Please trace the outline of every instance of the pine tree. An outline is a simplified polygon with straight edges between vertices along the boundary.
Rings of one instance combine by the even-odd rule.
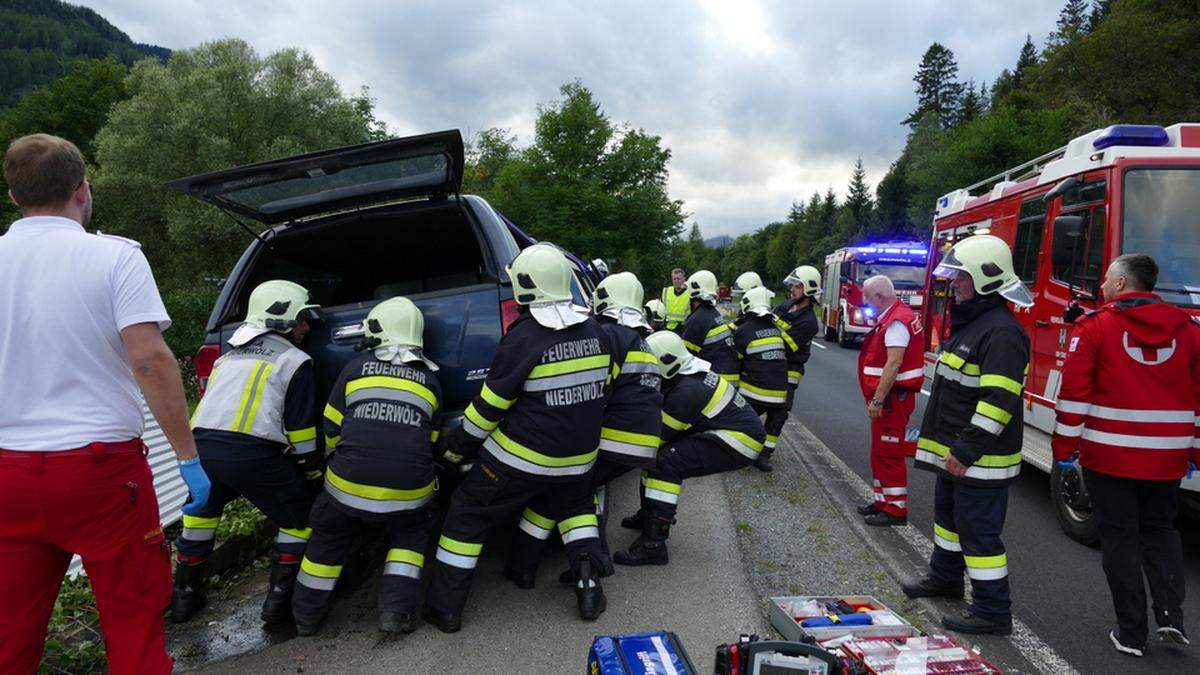
[[[1027,34],[1026,40],[1019,54],[1018,59],[1013,74],[1013,89],[1019,89],[1025,81],[1031,68],[1037,64],[1038,58],[1038,53],[1030,35]]]
[[[1093,0],[1091,12],[1088,17],[1086,30],[1089,34],[1096,31],[1100,24],[1107,16],[1110,10],[1110,4],[1109,0]]]
[[[1066,44],[1087,33],[1089,22],[1088,4],[1087,0],[1068,0],[1061,11],[1057,23],[1057,29],[1048,38],[1048,46],[1060,46]]]
[[[854,225],[860,229],[867,226],[873,207],[872,199],[861,157],[856,162],[848,188],[847,198],[843,206],[848,211]]]
[[[914,79],[919,106],[902,122],[915,128],[921,119],[928,114],[934,115],[942,128],[947,128],[953,123],[959,100],[963,92],[963,86],[957,79],[958,67],[952,51],[935,41],[926,51]]]
[[[961,98],[955,120],[956,126],[968,123],[982,115],[985,110],[984,98],[986,94],[986,89],[976,90],[974,80],[969,80],[965,88],[965,92]]]

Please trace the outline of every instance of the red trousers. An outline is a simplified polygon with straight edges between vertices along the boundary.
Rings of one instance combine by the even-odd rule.
[[[893,389],[886,398],[880,418],[871,419],[870,430],[871,438],[870,453],[874,498],[877,508],[894,516],[907,516],[907,468],[904,457],[911,455],[909,444],[906,440],[906,426],[915,407],[917,391]]]
[[[170,602],[172,586],[169,549],[160,525],[158,505],[151,474],[140,439],[125,444],[95,445],[57,457],[54,453],[0,451],[0,668],[6,673],[35,673],[42,656],[47,624],[73,553],[80,554],[97,602],[110,673],[170,673],[174,663],[166,653],[162,613]]]

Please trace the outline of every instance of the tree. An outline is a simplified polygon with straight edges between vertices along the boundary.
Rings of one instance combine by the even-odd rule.
[[[873,204],[869,185],[866,180],[866,172],[863,166],[861,156],[856,161],[848,187],[847,196],[843,207],[848,213],[854,228],[858,230],[868,226],[873,209]]]
[[[588,89],[576,81],[560,87],[560,100],[539,107],[533,144],[517,153],[501,170],[488,194],[493,205],[536,237],[552,241],[587,258],[602,257],[636,273],[646,283],[662,277],[679,261],[672,259],[672,242],[680,233],[684,216],[681,202],[670,199],[666,187],[670,150],[662,147],[660,137],[612,123]],[[623,259],[631,249],[637,250],[637,268],[626,267]]]
[[[991,93],[991,98],[994,103],[1009,99],[1027,85],[1031,70],[1038,64],[1038,52],[1029,34],[1021,49],[1013,71],[1003,70],[993,86]]]
[[[1086,31],[1089,33],[1095,32],[1108,14],[1110,9],[1110,4],[1109,0],[1093,0],[1090,15],[1089,13]]]
[[[952,124],[959,99],[962,94],[962,86],[957,79],[958,67],[952,51],[935,41],[924,54],[914,79],[918,101],[917,107],[903,123],[915,127],[926,114],[933,114],[939,125],[945,128]]]
[[[479,132],[467,147],[466,152],[462,192],[469,194],[487,195],[504,166],[517,155],[516,139],[506,129],[490,128]]]
[[[974,80],[969,80],[965,87],[965,92],[960,100],[959,107],[955,119],[955,126],[972,121],[981,115],[985,110],[985,90],[978,90],[976,89]]]
[[[1056,31],[1050,34],[1048,41],[1048,46],[1060,46],[1071,42],[1081,36],[1086,34],[1089,26],[1088,0],[1067,0],[1060,14],[1056,24]]]
[[[364,142],[377,131],[368,98],[343,96],[333,78],[318,68],[310,55],[297,49],[285,49],[261,57],[243,40],[221,40],[174,53],[165,65],[152,59],[137,62],[125,82],[129,98],[116,104],[96,138],[95,220],[102,229],[139,240],[155,268],[159,284],[169,290],[194,288],[198,278],[225,276],[245,247],[246,239],[228,217],[211,206],[163,189],[163,183],[175,178],[332,147]]]
[[[876,191],[876,221],[878,225],[875,232],[885,237],[899,239],[916,233],[917,229],[908,218],[907,214],[914,189],[908,177],[909,160],[907,153],[902,153],[900,157],[894,162],[878,185]]]

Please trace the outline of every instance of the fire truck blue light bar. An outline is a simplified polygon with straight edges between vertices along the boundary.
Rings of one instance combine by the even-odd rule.
[[[1114,146],[1164,146],[1170,143],[1165,129],[1161,126],[1147,125],[1112,125],[1104,130],[1104,133],[1093,140],[1093,147],[1098,150]]]

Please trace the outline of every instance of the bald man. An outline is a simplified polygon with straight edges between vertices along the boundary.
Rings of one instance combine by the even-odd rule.
[[[870,421],[871,444],[870,448],[874,501],[858,509],[867,524],[875,526],[905,525],[907,521],[907,505],[906,426],[915,406],[916,399],[923,382],[923,361],[924,343],[920,318],[904,303],[897,298],[892,281],[879,274],[864,282],[864,297],[879,319],[865,337],[859,357],[859,380]]]

